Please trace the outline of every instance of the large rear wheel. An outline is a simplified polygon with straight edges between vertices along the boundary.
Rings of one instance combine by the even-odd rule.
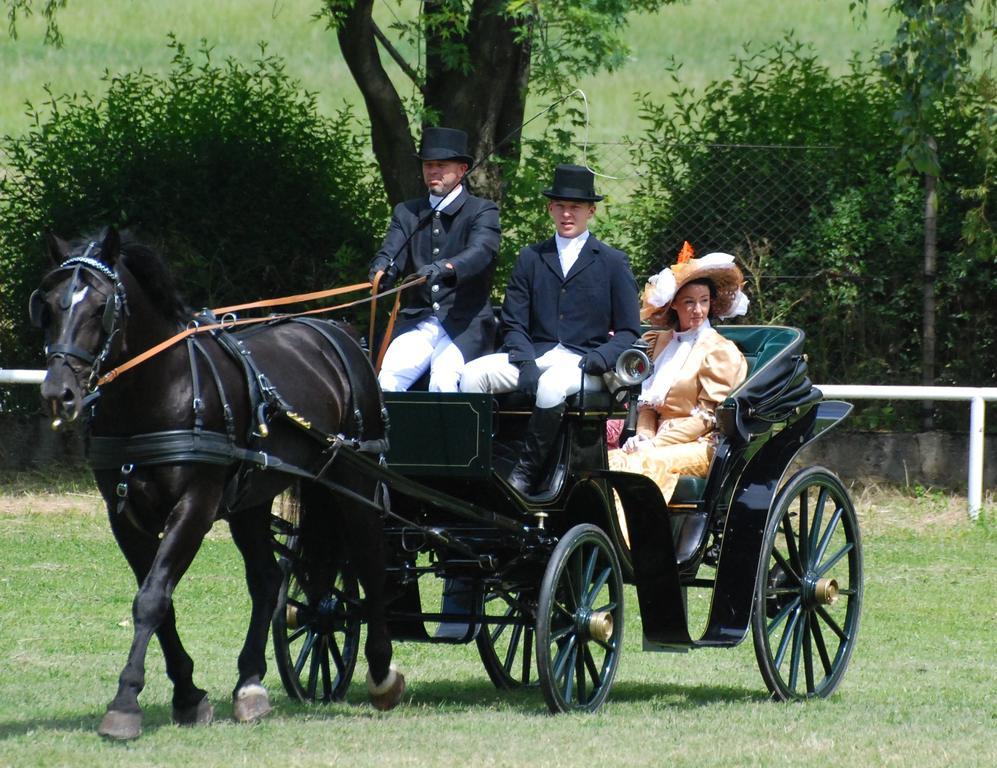
[[[572,527],[555,548],[547,565],[540,591],[537,617],[536,646],[539,677],[545,699],[551,712],[596,711],[608,695],[618,666],[623,636],[623,585],[620,565],[610,541],[599,527],[585,524]]]
[[[782,488],[773,505],[763,538],[762,565],[756,584],[752,625],[754,646],[760,670],[773,699],[789,700],[828,696],[839,686],[852,654],[858,630],[863,593],[863,565],[858,520],[847,491],[835,475],[822,467],[811,467],[800,471]]]

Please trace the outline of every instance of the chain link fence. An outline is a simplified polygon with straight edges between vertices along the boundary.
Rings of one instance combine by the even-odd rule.
[[[616,234],[628,240],[637,269],[652,268],[671,263],[684,241],[689,241],[699,255],[714,251],[732,252],[747,265],[756,260],[760,249],[777,260],[831,204],[834,190],[827,179],[841,175],[828,173],[830,168],[848,162],[847,151],[834,147],[771,146],[696,144],[656,144],[648,142],[607,142],[578,147],[579,156],[596,174],[597,190],[607,198],[601,206],[608,219],[627,222]],[[791,279],[806,275],[784,275]]]

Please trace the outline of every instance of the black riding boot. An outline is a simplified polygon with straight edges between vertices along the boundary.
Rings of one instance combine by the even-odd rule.
[[[508,481],[521,495],[529,495],[540,476],[545,463],[558,435],[566,407],[563,403],[551,408],[534,408],[529,421],[523,453],[510,474]]]

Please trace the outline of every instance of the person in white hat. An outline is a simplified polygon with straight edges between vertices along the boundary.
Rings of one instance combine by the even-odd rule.
[[[742,292],[743,276],[730,254],[712,253],[698,259],[693,258],[687,243],[677,263],[650,278],[644,292],[641,319],[658,328],[643,335],[655,372],[642,384],[636,433],[618,449],[609,451],[609,469],[647,475],[659,486],[666,502],[670,499],[680,475],[706,477],[715,447],[716,408],[747,376],[747,362],[738,347],[711,327],[710,318],[725,318],[745,314],[749,302]]]

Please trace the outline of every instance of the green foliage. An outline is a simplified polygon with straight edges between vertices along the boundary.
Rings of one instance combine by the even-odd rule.
[[[0,339],[6,365],[36,364],[39,343],[23,322],[27,297],[48,265],[44,256],[43,233],[72,236],[105,223],[137,229],[143,238],[163,247],[191,306],[215,306],[355,281],[378,244],[388,212],[374,166],[368,161],[356,122],[347,111],[328,119],[317,114],[313,94],[301,93],[284,72],[282,62],[263,51],[251,68],[230,61],[217,65],[203,46],[198,65],[175,39],[173,68],[163,79],[139,71],[109,78],[103,98],[52,96],[46,115],[35,113],[34,126],[23,138],[5,140],[7,176],[0,180],[0,268],[6,277],[0,289]]]
[[[46,23],[45,38],[46,43],[58,46],[62,44],[62,35],[59,29],[56,18],[58,10],[65,7],[67,0],[38,0],[37,5],[40,5],[40,12]],[[35,0],[2,0],[1,5],[6,7],[6,13],[8,21],[8,34],[13,38],[17,38],[17,24],[20,17],[31,16],[37,9]]]
[[[701,95],[681,87],[672,94],[678,108],[669,110],[645,97],[642,112],[647,125],[640,162],[649,170],[632,211],[642,271],[652,272],[673,261],[683,239],[690,239],[700,255],[713,249],[734,253],[746,269],[753,304],[748,321],[790,323],[806,330],[814,379],[827,382],[908,383],[919,381],[923,226],[923,194],[918,177],[896,168],[901,145],[892,120],[899,89],[870,62],[854,61],[849,72],[835,78],[803,47],[790,40],[739,60],[730,79],[710,85]],[[937,302],[939,383],[990,385],[997,370],[997,312],[991,299],[997,286],[992,219],[993,201],[994,115],[992,82],[986,76],[944,96],[930,126],[944,170],[939,190]],[[907,410],[889,413],[870,410],[869,424],[901,419]]]
[[[492,14],[499,14],[515,22],[518,43],[530,44],[531,56],[530,82],[539,94],[563,91],[576,85],[579,76],[604,70],[612,72],[625,62],[629,51],[625,32],[629,14],[654,11],[674,0],[496,0],[433,0],[424,4],[422,12],[413,17],[396,15],[391,27],[413,50],[421,50],[430,37],[437,45],[443,73],[468,74],[471,60],[470,47],[481,42],[468,35],[476,17]],[[351,0],[324,0],[320,13],[334,28],[342,25],[355,2]],[[426,82],[425,61],[420,61],[415,71],[420,85]],[[400,8],[404,0],[394,0]]]

